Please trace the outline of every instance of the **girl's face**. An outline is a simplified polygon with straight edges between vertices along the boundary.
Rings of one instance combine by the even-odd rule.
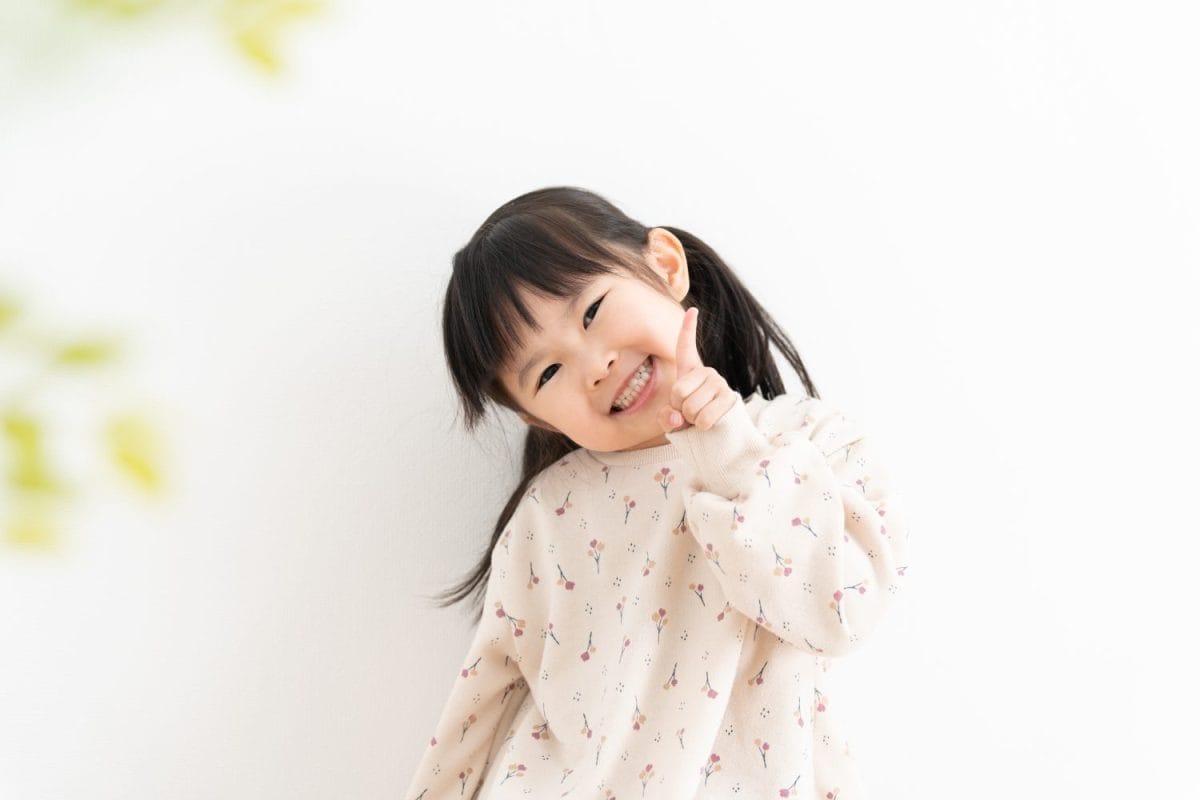
[[[522,409],[520,415],[526,422],[563,433],[581,447],[598,451],[630,450],[669,443],[657,421],[657,413],[666,404],[676,377],[675,363],[677,343],[685,310],[680,304],[688,289],[687,266],[683,246],[671,232],[655,227],[650,234],[647,262],[662,282],[666,295],[627,273],[596,275],[577,298],[545,298],[522,289],[522,296],[541,329],[527,331],[525,344],[499,372],[500,382]],[[625,391],[640,380],[641,391]],[[649,375],[638,371],[648,361]],[[614,411],[614,405],[624,406],[624,410]]]

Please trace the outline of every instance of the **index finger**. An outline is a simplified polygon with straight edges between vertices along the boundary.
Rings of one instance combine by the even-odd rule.
[[[703,366],[696,343],[697,322],[699,311],[698,307],[691,307],[685,313],[677,344],[676,365],[676,378],[681,377],[692,370]]]

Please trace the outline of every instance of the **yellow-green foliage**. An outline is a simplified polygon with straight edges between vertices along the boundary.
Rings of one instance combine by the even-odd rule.
[[[221,28],[241,53],[262,69],[275,73],[281,69],[280,42],[282,28],[295,21],[313,15],[323,9],[322,0],[69,0],[69,4],[77,11],[119,21],[131,21],[157,17],[173,11],[190,12],[188,16],[199,14],[210,19]]]
[[[82,412],[100,418],[94,436],[78,441],[57,442],[61,447],[49,447],[55,431],[54,404],[43,401],[58,379],[85,382],[77,395],[82,403],[95,394],[86,392],[86,381],[104,379],[103,372],[120,359],[120,348],[113,340],[99,337],[64,337],[32,331],[18,323],[23,313],[18,300],[0,295],[0,364],[11,358],[33,368],[28,378],[18,379],[14,385],[0,385],[0,463],[4,466],[0,512],[0,542],[27,549],[51,550],[58,544],[68,505],[82,493],[78,490],[98,481],[101,476],[79,476],[77,481],[68,480],[61,465],[55,463],[53,452],[99,446],[116,474],[144,494],[159,494],[164,486],[160,440],[151,423],[139,414],[82,408]],[[21,374],[21,370],[4,369],[0,375]]]

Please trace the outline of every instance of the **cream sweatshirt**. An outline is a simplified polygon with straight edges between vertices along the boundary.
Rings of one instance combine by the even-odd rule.
[[[535,477],[491,553],[492,566],[479,627],[405,797],[410,800],[544,798],[572,797],[602,800],[784,797],[858,800],[863,796],[846,740],[832,719],[838,705],[823,680],[833,658],[851,651],[874,628],[906,578],[909,529],[887,471],[858,425],[820,399],[784,394],[769,401],[756,394],[736,405],[706,432],[693,427],[667,435],[670,444],[618,453],[577,449]]]

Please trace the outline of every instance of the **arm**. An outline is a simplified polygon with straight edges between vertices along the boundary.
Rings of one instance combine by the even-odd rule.
[[[683,493],[688,527],[705,553],[707,564],[732,605],[792,645],[832,657],[850,652],[880,619],[907,568],[908,530],[888,474],[855,424],[819,399],[783,396],[767,401],[753,397],[757,423],[747,403],[738,402],[707,430],[691,427],[666,434],[677,446],[693,471]]]
[[[524,620],[502,600],[493,552],[493,568],[485,595],[482,618],[430,740],[404,797],[414,800],[440,800],[448,797],[471,798],[483,774],[499,728],[508,711],[521,703],[529,689],[517,665],[514,635],[525,635]]]

